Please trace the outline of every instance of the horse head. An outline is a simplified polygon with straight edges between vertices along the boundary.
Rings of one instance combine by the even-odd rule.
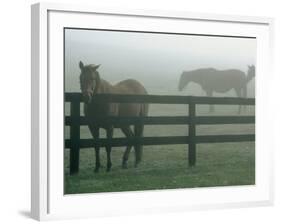
[[[88,65],[84,65],[80,60],[79,66],[81,71],[80,76],[80,88],[83,96],[84,102],[88,104],[91,103],[92,98],[95,93],[97,93],[98,88],[100,83],[100,78],[99,74],[97,70],[98,69],[100,65],[96,65],[92,64]]]
[[[255,66],[253,65],[248,65],[247,80],[248,81],[249,81],[255,77]]]

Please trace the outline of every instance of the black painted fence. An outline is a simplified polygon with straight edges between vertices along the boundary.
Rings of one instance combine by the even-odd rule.
[[[133,125],[139,123],[146,125],[177,125],[179,124],[188,125],[189,131],[189,136],[176,136],[152,137],[112,138],[110,141],[104,138],[96,139],[80,139],[80,125],[88,125],[86,118],[80,115],[80,104],[82,101],[82,97],[80,93],[65,93],[65,102],[70,102],[70,116],[65,116],[65,125],[70,127],[70,139],[65,139],[65,148],[70,148],[70,174],[76,174],[79,170],[79,157],[81,148],[86,148],[93,147],[99,143],[100,148],[110,144],[113,147],[139,144],[144,145],[188,144],[188,158],[189,166],[194,166],[196,162],[196,144],[201,143],[239,142],[255,140],[255,134],[227,135],[218,135],[196,136],[196,125],[236,124],[248,124],[255,123],[255,116],[196,116],[196,105],[205,104],[228,105],[255,105],[255,99],[251,98],[215,97],[176,96],[152,95],[123,95],[101,94],[97,95],[92,99],[98,102],[135,103],[162,104],[188,104],[188,116],[161,116],[139,117],[121,117],[123,118],[112,117],[98,118],[99,123],[109,123],[114,125],[127,124]]]

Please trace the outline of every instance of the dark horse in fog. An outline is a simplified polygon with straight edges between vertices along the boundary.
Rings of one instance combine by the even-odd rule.
[[[84,103],[84,110],[85,116],[89,122],[88,126],[94,139],[99,139],[99,129],[103,127],[106,131],[107,140],[113,138],[113,132],[114,128],[121,128],[122,132],[129,138],[134,136],[138,137],[142,137],[144,127],[140,124],[134,126],[134,133],[129,125],[125,125],[115,126],[107,124],[101,125],[97,125],[96,121],[100,118],[108,116],[125,117],[140,117],[147,116],[148,112],[148,104],[134,103],[96,103],[92,100],[96,94],[100,94],[104,93],[111,94],[124,94],[143,95],[147,94],[146,89],[137,81],[132,79],[128,79],[120,82],[115,85],[111,85],[108,81],[102,80],[98,71],[97,71],[100,65],[89,64],[91,65],[84,65],[80,60],[79,66],[81,71],[80,78],[80,85]],[[142,152],[142,145],[135,145],[135,165],[136,167],[141,160]],[[111,160],[111,146],[106,146],[107,160],[107,171],[110,171],[112,165]],[[100,167],[100,149],[97,145],[95,148],[96,157],[95,172],[98,172]],[[131,146],[127,146],[126,150],[123,156],[122,167],[127,168],[127,162],[131,148]]]
[[[207,96],[211,97],[213,96],[213,92],[224,93],[232,89],[234,89],[238,97],[247,98],[247,85],[250,80],[252,80],[255,75],[255,67],[256,66],[252,65],[248,67],[247,76],[243,71],[236,69],[223,70],[219,70],[212,68],[205,68],[189,71],[184,71],[180,78],[178,89],[181,91],[187,86],[189,82],[193,82],[199,84],[206,93]],[[214,111],[213,105],[210,106],[210,111]],[[241,104],[239,107],[239,114],[241,111]]]

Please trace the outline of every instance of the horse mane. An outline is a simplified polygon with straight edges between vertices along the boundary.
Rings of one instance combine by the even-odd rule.
[[[247,83],[251,81],[255,76],[255,65],[250,65],[252,66],[248,66],[247,79],[246,77]]]

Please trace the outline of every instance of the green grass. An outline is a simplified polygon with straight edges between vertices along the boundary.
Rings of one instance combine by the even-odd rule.
[[[128,169],[121,169],[122,156],[126,147],[116,148],[112,148],[112,162],[113,164],[111,172],[106,172],[106,159],[105,150],[101,148],[101,159],[102,167],[99,173],[94,173],[95,156],[94,149],[81,149],[80,158],[80,170],[78,174],[73,176],[69,176],[69,150],[65,148],[65,194],[86,193],[131,191],[159,189],[192,188],[199,187],[229,186],[238,185],[251,185],[255,184],[255,142],[246,142],[242,143],[199,144],[197,146],[197,161],[196,166],[192,168],[188,167],[188,145],[145,146],[144,148],[142,161],[138,167],[134,169],[134,150],[130,155]],[[201,125],[196,128],[196,135],[246,134],[255,132],[255,124],[247,124],[245,125]],[[145,126],[144,136],[184,136],[188,135],[188,127],[184,125],[166,125],[161,126]],[[188,115],[188,110],[185,105],[151,105],[149,115]],[[237,115],[238,106],[216,106],[216,114],[208,114],[209,106],[198,106],[196,115]],[[87,127],[80,127],[81,138],[92,138]],[[117,128],[114,132],[114,137],[125,137]],[[248,112],[242,115],[254,115],[254,108],[249,108]],[[65,128],[65,137],[69,139],[69,128]],[[101,137],[105,136],[104,130],[101,130]],[[70,109],[66,106],[66,115]]]
[[[199,144],[197,148],[197,162],[196,166],[192,168],[188,167],[187,146],[182,145],[164,146],[148,146],[144,148],[143,160],[137,169],[133,167],[134,153],[132,150],[129,161],[129,169],[121,169],[121,162],[122,154],[124,150],[119,148],[114,148],[112,154],[113,166],[111,172],[105,172],[106,157],[103,149],[101,159],[103,166],[99,173],[94,173],[94,150],[90,149],[85,149],[81,150],[81,154],[80,171],[78,175],[72,176],[69,175],[69,152],[67,151],[65,155],[65,194],[104,192],[134,191],[139,190],[166,189],[204,187],[220,186],[239,185],[250,185],[255,184],[255,156],[254,143],[221,143],[217,144]]]

